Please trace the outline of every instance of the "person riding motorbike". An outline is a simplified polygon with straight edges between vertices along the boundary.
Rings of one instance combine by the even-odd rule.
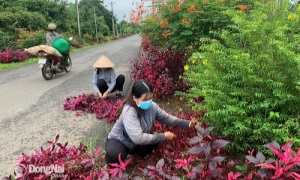
[[[46,35],[46,45],[51,46],[52,46],[53,42],[56,38],[62,37],[62,35],[56,32],[56,26],[57,28],[56,24],[52,23],[51,22],[48,26],[48,31]]]
[[[57,33],[56,30],[57,27],[56,24],[52,23],[49,23],[48,26],[48,32],[46,34],[46,45],[51,46],[53,45],[54,40],[56,40],[58,38],[63,37],[62,34]],[[63,66],[67,65],[67,61],[69,57],[69,53],[65,54],[64,54],[62,58],[61,56],[61,65]]]

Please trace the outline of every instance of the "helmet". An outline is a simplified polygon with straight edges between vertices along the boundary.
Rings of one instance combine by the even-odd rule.
[[[53,23],[51,23],[48,25],[48,29],[51,30],[55,30],[57,26]]]

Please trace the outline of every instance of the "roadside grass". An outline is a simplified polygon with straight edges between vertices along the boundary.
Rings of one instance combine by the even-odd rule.
[[[14,63],[10,63],[4,64],[0,63],[0,72],[3,71],[9,70],[21,67],[23,67],[30,64],[36,63],[38,62],[38,58],[28,58],[26,61],[22,62]],[[109,42],[110,42],[109,40],[108,42],[99,44],[89,45],[84,45],[84,47],[82,48],[72,48],[70,53],[79,51],[92,48],[98,46],[100,46]]]
[[[91,151],[91,152],[95,152],[95,151],[99,146],[100,138],[98,131],[92,131],[90,136],[83,140],[83,144],[87,147],[87,153]],[[100,129],[103,129],[101,131],[106,132],[108,134],[110,132],[111,128],[110,129],[109,124],[104,125],[106,126],[101,126]],[[102,138],[106,139],[106,137],[101,137]],[[104,150],[104,147],[101,148]]]
[[[25,66],[30,64],[37,63],[38,59],[39,58],[30,58],[25,61],[23,62],[14,63],[16,62],[12,63],[2,64],[0,62],[0,71],[3,71],[17,68]]]

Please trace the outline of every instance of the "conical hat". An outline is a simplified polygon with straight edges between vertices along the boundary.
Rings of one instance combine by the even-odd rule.
[[[110,60],[105,56],[104,55],[100,57],[93,65],[94,68],[110,68],[115,66],[115,64],[110,61],[112,60]]]

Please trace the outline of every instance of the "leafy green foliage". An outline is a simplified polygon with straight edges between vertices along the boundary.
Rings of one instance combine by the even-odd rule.
[[[204,96],[205,100],[203,104],[194,103],[193,108],[199,111],[207,111],[206,115],[208,123],[216,128],[217,134],[227,136],[231,142],[227,147],[234,153],[236,152],[243,153],[250,149],[255,148],[264,151],[260,146],[268,142],[275,141],[281,143],[288,141],[293,141],[296,146],[300,147],[299,120],[299,105],[300,101],[299,82],[300,77],[299,66],[299,55],[295,52],[293,48],[299,45],[295,39],[299,39],[299,35],[295,33],[295,27],[299,22],[299,11],[292,12],[296,15],[291,18],[290,14],[287,10],[287,3],[282,3],[280,7],[275,3],[270,2],[267,4],[257,4],[252,7],[250,11],[242,11],[230,10],[226,11],[225,15],[231,17],[233,24],[226,29],[212,32],[215,39],[201,38],[200,41],[202,45],[199,51],[190,58],[186,70],[184,80],[193,87],[189,91],[185,96],[192,97]]]
[[[147,34],[152,44],[161,47],[171,47],[180,50],[187,48],[195,51],[201,44],[198,38],[209,37],[214,37],[209,32],[213,30],[220,30],[230,24],[230,19],[227,15],[222,13],[225,9],[236,9],[238,4],[250,4],[252,1],[224,0],[205,0],[207,1],[199,0],[172,0],[164,2],[166,4],[160,4],[157,8],[158,10],[154,12],[145,19],[141,27],[141,32]]]
[[[81,0],[79,4],[80,8],[79,10],[80,12],[80,17],[82,25],[82,34],[89,33],[87,34],[95,35],[94,9],[95,7],[95,12],[97,17],[97,21],[98,31],[104,34],[105,35],[109,35],[109,31],[112,27],[112,23],[111,16],[112,18],[112,13],[105,8],[103,4],[103,1],[99,0]]]
[[[0,0],[0,49],[23,48],[22,46],[28,47],[30,45],[35,45],[44,43],[45,39],[40,36],[40,32],[43,31],[45,35],[48,23],[52,22],[57,25],[57,31],[67,37],[74,37],[78,34],[76,10],[74,3],[70,3],[66,0],[57,0],[53,1],[39,0],[10,0],[9,3],[4,0]],[[96,38],[94,14],[94,6],[95,8],[99,43],[106,41],[104,36],[109,36],[112,22],[111,20],[112,14],[103,4],[103,1],[99,0],[79,0],[79,5],[81,28],[81,35],[87,34],[88,38],[84,38],[76,37],[81,43],[85,43],[95,42],[97,38]],[[123,23],[122,25],[123,31],[130,33],[132,29],[130,29],[131,24]],[[36,37],[31,37],[31,33],[39,35]],[[29,32],[24,34],[24,31]]]

